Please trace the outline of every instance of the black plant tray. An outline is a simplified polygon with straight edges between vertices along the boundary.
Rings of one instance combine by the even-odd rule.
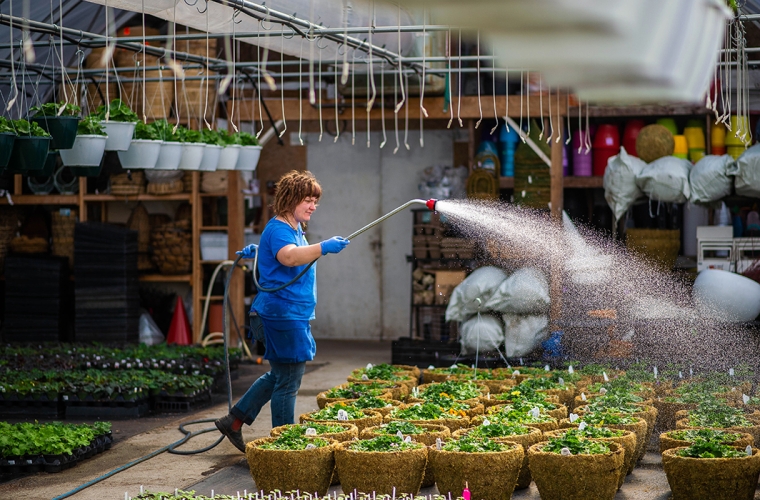
[[[150,410],[150,401],[148,397],[131,401],[119,400],[98,400],[87,398],[83,400],[74,395],[64,396],[63,405],[66,419],[81,418],[122,419],[138,418],[147,415]]]
[[[210,389],[190,397],[182,395],[175,395],[161,394],[155,397],[153,405],[154,412],[161,413],[184,413],[210,405],[212,399]]]
[[[62,406],[58,396],[53,400],[48,399],[44,394],[40,399],[36,399],[31,396],[19,397],[15,396],[5,397],[0,400],[0,418],[7,418],[24,417],[28,416],[36,418],[60,418],[62,415]]]
[[[32,457],[24,457],[17,459],[0,458],[0,476],[4,479],[9,479],[39,472],[57,473],[72,467],[81,461],[92,457],[110,448],[113,440],[111,433],[97,437],[87,446],[76,450],[70,455],[40,455]]]

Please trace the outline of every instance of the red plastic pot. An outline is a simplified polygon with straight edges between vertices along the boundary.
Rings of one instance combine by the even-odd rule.
[[[603,176],[606,169],[608,159],[612,156],[618,154],[620,146],[619,132],[615,125],[607,124],[600,124],[594,137],[593,146],[593,176]]]
[[[623,146],[629,155],[637,157],[635,145],[636,143],[636,139],[640,131],[645,125],[645,121],[636,119],[627,121],[624,129],[622,143],[623,141]]]

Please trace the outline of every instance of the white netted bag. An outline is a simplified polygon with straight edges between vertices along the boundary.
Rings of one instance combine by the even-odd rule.
[[[649,163],[637,178],[637,184],[644,194],[654,201],[678,203],[684,203],[689,200],[690,196],[689,176],[691,164],[688,160],[677,158],[673,156],[666,156]]]
[[[603,184],[605,192],[605,198],[612,211],[616,221],[620,219],[637,199],[644,195],[636,183],[636,179],[647,166],[646,162],[628,154],[622,146],[619,154],[609,158],[603,179]]]
[[[737,195],[751,197],[760,197],[760,143],[746,150],[727,170],[727,175],[734,175],[735,186]]]
[[[504,332],[503,327],[499,319],[489,315],[478,315],[462,323],[460,331],[460,335],[461,355],[475,354],[477,352],[494,351],[499,349],[504,340]]]
[[[734,161],[730,155],[708,155],[697,162],[691,169],[689,176],[690,187],[691,191],[690,200],[693,203],[706,203],[719,200],[731,194],[732,179],[727,173],[729,167]]]
[[[506,314],[502,316],[504,323],[504,344],[507,357],[514,357],[525,356],[537,348],[549,335],[549,320],[547,316],[539,315],[522,315]]]
[[[453,290],[445,316],[446,321],[463,321],[479,311],[484,311],[483,306],[502,282],[507,278],[507,274],[501,269],[491,266],[485,266],[475,270]]]
[[[486,310],[504,313],[531,314],[544,312],[549,308],[550,302],[548,281],[544,273],[534,267],[519,269],[502,282],[483,306]]]

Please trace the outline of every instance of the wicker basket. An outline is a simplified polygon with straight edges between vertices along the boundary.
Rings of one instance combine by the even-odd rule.
[[[49,248],[48,242],[46,239],[38,237],[29,237],[22,235],[11,240],[10,245],[10,250],[15,253],[25,253],[29,254],[40,253],[46,253]]]
[[[132,171],[134,172],[111,175],[110,179],[111,185],[111,194],[118,196],[130,196],[145,193],[145,175],[143,171]]]
[[[167,68],[161,71],[155,70],[145,71],[145,78],[150,79],[157,79],[160,75],[163,81],[145,82],[144,88],[145,92],[145,108],[143,108],[143,84],[141,80],[143,76],[143,55],[132,51],[118,49],[114,57],[116,66],[123,68],[133,68],[135,73],[121,73],[129,77],[133,77],[141,81],[135,82],[125,82],[123,86],[124,92],[122,97],[125,103],[141,117],[144,115],[148,118],[164,118],[170,115],[172,104],[174,100],[174,86],[172,82],[172,72]],[[145,67],[155,67],[160,65],[159,57],[145,54]]]
[[[190,272],[192,261],[192,234],[190,221],[178,221],[158,227],[151,232],[151,241],[153,253],[153,262],[158,268],[161,274],[182,274]]]
[[[69,211],[59,211],[51,213],[51,221],[52,243],[51,254],[57,256],[63,256],[68,258],[70,267],[73,267],[74,255],[74,230],[77,218],[77,210],[71,210]]]
[[[192,192],[192,186],[193,172],[189,171],[187,171],[182,178],[183,184],[183,191],[186,192]]]
[[[206,193],[224,193],[227,191],[228,181],[228,171],[217,171],[213,172],[202,172],[200,191]]]
[[[177,89],[178,95],[179,110],[175,110],[175,114],[182,117],[195,118],[202,118],[205,111],[209,120],[217,101],[217,85],[216,80],[187,80],[182,86]],[[177,50],[192,54],[206,56],[207,52],[206,39],[200,40],[179,41],[176,46]],[[217,73],[203,69],[184,70],[187,76],[201,76],[214,77]],[[208,39],[208,56],[215,57],[217,53],[217,39]],[[190,30],[194,33],[200,32]]]
[[[150,217],[146,208],[141,202],[133,210],[127,222],[127,227],[138,232],[138,270],[143,271],[149,270],[154,267],[149,255],[151,236],[151,232]]]
[[[635,252],[646,259],[667,270],[672,269],[677,259],[680,247],[680,230],[642,229],[631,228],[627,229],[626,244],[628,250]]]
[[[184,220],[192,220],[192,206],[188,203],[181,203],[176,211],[174,219],[177,221]]]
[[[178,193],[182,193],[184,189],[184,185],[182,180],[175,180],[168,182],[149,182],[147,185],[147,193],[153,195],[165,195]]]

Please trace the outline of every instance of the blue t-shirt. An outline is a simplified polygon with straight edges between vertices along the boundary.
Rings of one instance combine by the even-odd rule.
[[[313,319],[316,303],[316,263],[299,279],[281,290],[274,292],[259,292],[256,296],[251,308],[259,314],[263,322],[266,348],[265,359],[287,363],[297,363],[312,360],[317,349],[310,330],[309,320]],[[263,288],[274,288],[292,280],[308,265],[290,267],[282,265],[276,258],[277,252],[287,245],[306,246],[308,243],[299,224],[297,231],[291,228],[288,224],[272,218],[263,231],[258,251],[258,281]]]

